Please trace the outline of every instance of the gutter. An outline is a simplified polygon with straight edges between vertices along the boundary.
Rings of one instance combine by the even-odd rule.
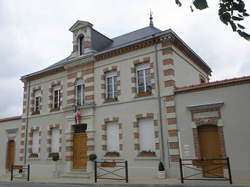
[[[29,113],[30,97],[30,82],[28,79],[28,93],[27,100],[27,104],[26,111],[27,109],[26,115],[26,119],[25,134],[25,143],[24,158],[24,166],[27,162],[27,152],[28,136],[28,127]]]
[[[156,67],[155,66],[156,71],[157,87],[157,95],[158,105],[159,119],[160,135],[160,159],[165,166],[165,153],[164,142],[163,127],[163,123],[162,104],[161,99],[160,84],[159,69],[158,62],[158,58],[157,43],[154,44],[155,61]],[[155,36],[153,35],[152,35],[153,37]]]

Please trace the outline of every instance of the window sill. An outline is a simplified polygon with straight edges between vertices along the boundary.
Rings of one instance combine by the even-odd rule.
[[[103,156],[106,157],[120,157],[120,153],[118,152],[108,152]]]
[[[156,153],[154,152],[147,151],[143,151],[139,153],[138,156],[141,157],[156,157]]]
[[[34,113],[33,111],[31,115],[36,115],[40,114],[40,111],[34,111]]]
[[[31,160],[39,160],[40,158],[39,154],[33,153],[30,154],[28,159]]]
[[[104,103],[117,102],[118,102],[118,99],[116,98],[108,98],[110,99],[105,99]]]
[[[136,97],[143,97],[152,95],[152,92],[146,92],[142,93],[137,93]]]

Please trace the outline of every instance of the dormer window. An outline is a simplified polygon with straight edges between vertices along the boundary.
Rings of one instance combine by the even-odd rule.
[[[79,54],[82,55],[83,55],[84,46],[83,41],[84,43],[84,36],[82,35],[80,35],[78,39],[78,44]]]

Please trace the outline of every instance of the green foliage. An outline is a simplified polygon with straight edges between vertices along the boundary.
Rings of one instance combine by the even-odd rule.
[[[243,21],[247,16],[248,18],[249,14],[245,8],[245,5],[244,0],[219,0],[219,7],[218,14],[220,19],[224,24],[229,25],[230,25],[233,31],[233,32],[237,32],[240,36],[249,41],[250,39],[250,35],[244,31],[245,29],[245,27],[237,22]],[[193,6],[197,9],[202,10],[208,8],[208,5],[207,0],[194,0],[193,2]],[[175,0],[177,5],[180,6],[182,6],[180,0]],[[193,13],[193,8],[191,4],[191,10]]]
[[[89,160],[93,162],[97,159],[97,155],[95,154],[90,154],[89,156]]]

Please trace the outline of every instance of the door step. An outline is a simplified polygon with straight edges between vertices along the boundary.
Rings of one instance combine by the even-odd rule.
[[[70,172],[68,172],[61,177],[72,178],[90,178],[90,172],[85,171],[87,170],[81,169],[75,169],[71,170]]]

